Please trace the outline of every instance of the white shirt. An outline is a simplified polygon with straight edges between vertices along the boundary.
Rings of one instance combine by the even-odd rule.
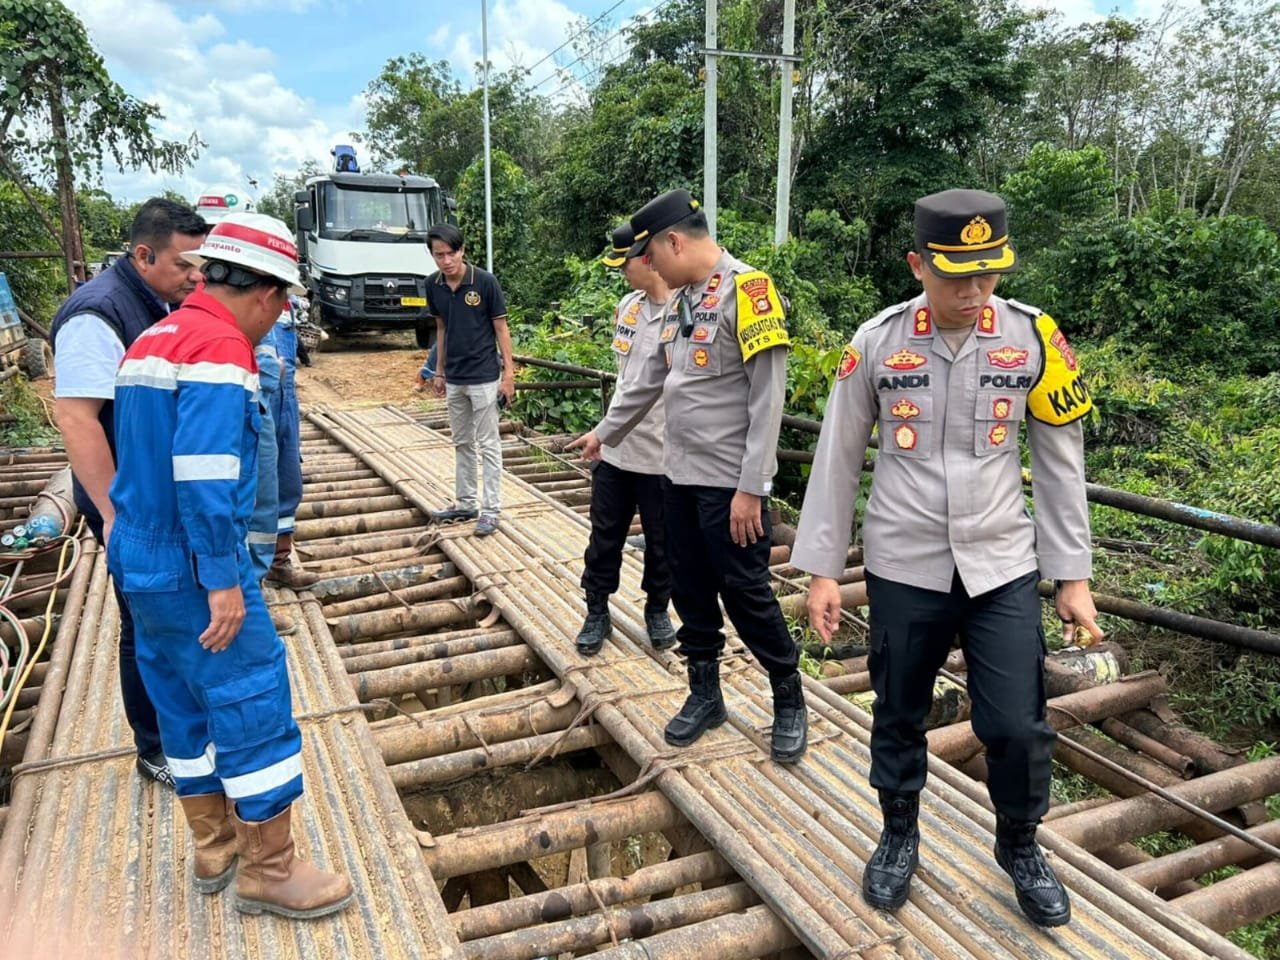
[[[113,328],[96,314],[82,313],[70,317],[59,331],[55,340],[55,398],[94,398],[106,400],[113,400],[116,374],[125,353],[125,346]]]

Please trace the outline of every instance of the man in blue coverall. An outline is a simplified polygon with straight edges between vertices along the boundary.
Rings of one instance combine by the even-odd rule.
[[[290,288],[300,283],[292,234],[279,220],[258,214],[238,214],[219,222],[193,256],[201,267],[206,283],[168,318],[145,331],[125,354],[115,386],[120,458],[109,496],[117,514],[107,560],[135,615],[139,665],[158,712],[162,742],[194,841],[196,890],[213,893],[226,887],[240,859],[235,906],[245,913],[271,912],[299,920],[342,909],[354,895],[348,877],[319,870],[294,855],[290,806],[302,793],[301,735],[293,718],[285,653],[263,601],[244,542],[257,488],[258,373],[252,350],[278,318]]]

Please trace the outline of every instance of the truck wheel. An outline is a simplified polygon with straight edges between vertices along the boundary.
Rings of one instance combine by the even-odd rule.
[[[415,340],[418,347],[424,349],[430,349],[435,339],[435,328],[434,321],[424,320],[418,320],[415,324]]]
[[[49,343],[41,338],[29,338],[23,346],[20,365],[29,380],[39,379],[50,374],[54,367],[54,358],[52,349]]]

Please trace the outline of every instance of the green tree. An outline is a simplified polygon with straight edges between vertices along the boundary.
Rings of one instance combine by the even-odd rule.
[[[530,300],[537,288],[536,280],[528,274],[533,264],[531,255],[532,231],[532,187],[523,170],[503,151],[491,151],[491,169],[494,266],[510,308],[537,306]],[[458,220],[466,239],[467,257],[471,262],[484,265],[486,254],[483,159],[476,161],[463,172],[458,185]]]
[[[61,229],[57,230],[36,201],[29,204],[63,246],[69,283],[85,259],[75,198],[75,175],[96,177],[108,157],[121,169],[146,167],[176,174],[196,157],[198,142],[194,132],[186,144],[157,138],[151,125],[163,116],[155,106],[132,97],[111,79],[79,20],[60,0],[0,0],[0,167],[30,197],[26,171],[29,165],[40,178],[55,183]]]
[[[257,211],[277,218],[292,227],[294,220],[295,203],[294,194],[305,187],[307,180],[322,173],[321,165],[317,161],[307,160],[295,174],[289,175],[277,173],[271,187],[257,200]]]

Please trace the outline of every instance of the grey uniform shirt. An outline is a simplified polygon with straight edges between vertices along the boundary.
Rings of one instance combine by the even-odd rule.
[[[618,377],[610,407],[615,406],[628,389],[634,388],[644,365],[643,358],[660,349],[660,334],[666,306],[665,301],[653,301],[642,291],[633,291],[621,300],[615,312],[615,328],[612,346],[618,366]],[[603,460],[620,469],[650,475],[661,475],[664,471],[663,463],[664,409],[660,398],[640,423],[615,446],[603,446],[601,454]]]
[[[1082,415],[1092,408],[1072,351],[1050,317],[1033,308],[994,296],[983,310],[972,334],[954,356],[934,329],[924,296],[889,309],[859,328],[844,354],[828,404],[801,515],[792,562],[812,574],[836,578],[843,571],[864,455],[873,427],[879,430],[879,448],[863,528],[866,569],[879,576],[911,586],[949,592],[956,569],[969,596],[982,594],[1034,570],[1053,579],[1087,579],[1091,574],[1091,547],[1083,466]],[[1026,511],[1021,474],[1019,427],[1024,423],[1033,472],[1034,519]]]
[[[780,298],[770,279],[723,251],[707,280],[677,290],[668,305],[661,326],[658,348],[643,358],[633,386],[617,399],[595,431],[603,444],[615,445],[642,420],[649,408],[661,397],[665,405],[665,473],[675,484],[729,488],[760,496],[769,495],[777,463],[776,448],[785,398],[787,339]],[[683,296],[690,321],[685,324],[679,301]]]

